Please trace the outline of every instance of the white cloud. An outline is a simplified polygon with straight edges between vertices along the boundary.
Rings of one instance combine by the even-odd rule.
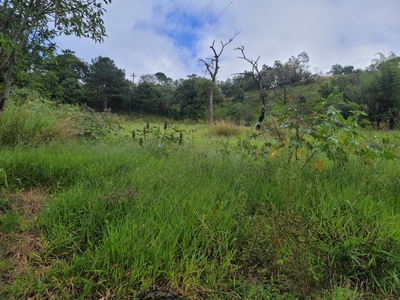
[[[236,59],[240,53],[232,50],[238,46],[244,45],[247,56],[254,59],[260,56],[260,64],[273,64],[275,60],[286,61],[291,55],[295,56],[305,50],[309,55],[311,71],[318,67],[319,71],[328,72],[333,64],[352,65],[359,69],[369,65],[377,52],[399,52],[400,44],[400,19],[398,15],[400,8],[400,0],[368,0],[334,1],[308,0],[304,1],[290,0],[222,0],[216,1],[202,0],[193,0],[188,8],[189,0],[115,0],[107,8],[104,18],[108,36],[103,44],[95,44],[91,41],[72,37],[62,37],[57,40],[60,48],[74,50],[77,56],[87,61],[100,55],[109,57],[114,60],[117,66],[126,70],[127,76],[133,73],[137,75],[161,71],[173,78],[183,78],[193,73],[204,75],[196,59],[208,57],[213,53],[209,47],[214,39],[217,46],[229,40],[237,31],[242,31],[223,53],[219,75],[219,80],[224,80],[233,74],[250,68],[243,60]],[[187,6],[186,16],[177,28],[178,22]],[[203,14],[194,28],[187,21],[194,22]],[[186,41],[181,41],[191,28],[191,33]],[[171,33],[176,28],[174,36],[169,40],[168,32]],[[195,45],[189,45],[199,38]]]

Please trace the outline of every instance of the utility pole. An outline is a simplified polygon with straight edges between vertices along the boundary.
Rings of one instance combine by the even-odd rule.
[[[129,75],[134,78],[132,80],[134,84],[135,81],[135,77],[138,77],[134,74],[136,73],[133,73],[133,75]]]

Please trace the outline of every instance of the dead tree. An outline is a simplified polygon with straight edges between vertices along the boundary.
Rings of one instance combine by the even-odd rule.
[[[256,125],[256,129],[261,129],[261,123],[264,119],[267,105],[266,103],[267,101],[266,96],[264,92],[264,88],[262,84],[262,75],[258,67],[258,61],[260,57],[260,55],[255,61],[251,59],[247,58],[244,52],[244,45],[239,47],[234,50],[240,50],[242,54],[242,56],[238,58],[246,60],[248,62],[252,65],[252,70],[251,72],[247,72],[246,74],[250,74],[254,81],[256,81],[259,88],[260,93],[262,100],[263,105],[262,108],[261,113],[259,117],[258,122]]]
[[[211,48],[213,52],[213,56],[211,58],[203,59],[199,59],[198,61],[204,64],[206,68],[206,69],[210,76],[212,81],[209,92],[209,125],[213,124],[213,100],[214,88],[216,84],[216,79],[218,71],[220,67],[219,65],[220,59],[225,47],[233,41],[233,39],[241,32],[236,32],[235,34],[228,42],[224,43],[221,40],[221,48],[219,52],[218,53],[215,47],[215,39],[213,42],[211,46],[209,47]]]

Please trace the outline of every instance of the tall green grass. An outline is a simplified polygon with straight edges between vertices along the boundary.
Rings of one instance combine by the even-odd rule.
[[[97,139],[118,132],[118,125],[112,116],[96,113],[85,108],[66,106],[61,108],[52,103],[34,100],[9,106],[0,121],[1,152],[0,160],[0,245],[5,248],[26,229],[40,233],[40,250],[34,249],[25,262],[25,271],[18,271],[6,256],[8,250],[1,251],[0,270],[15,279],[13,283],[1,282],[0,297],[23,299],[28,298],[95,299],[114,296],[130,297],[149,287],[166,288],[188,295],[193,299],[356,299],[397,299],[400,295],[400,256],[399,187],[400,169],[397,161],[366,161],[352,156],[345,164],[334,164],[315,157],[313,162],[302,164],[287,159],[288,151],[255,147],[242,138],[248,132],[225,122],[210,128],[204,125],[193,128],[183,124],[183,145],[178,138],[179,130],[170,126],[162,132],[162,124],[155,126],[142,122],[132,125],[142,136],[104,140]],[[26,189],[46,191],[46,208],[28,226],[8,195],[17,194]],[[232,135],[242,135],[240,146],[234,146]],[[92,139],[71,139],[71,137],[88,137]],[[171,141],[163,143],[168,133]]]
[[[71,136],[71,130],[66,130],[63,121],[59,119],[60,117],[60,113],[56,111],[55,106],[48,106],[34,102],[30,102],[20,106],[11,103],[0,119],[0,140],[2,145],[6,145],[13,146],[20,143],[35,145],[53,140],[56,138],[64,139]]]
[[[33,149],[21,146],[11,150],[3,149],[0,164],[7,175],[7,189],[40,188],[48,189],[53,196],[38,219],[37,226],[43,235],[42,249],[31,262],[32,272],[19,275],[17,282],[8,293],[17,298],[54,296],[69,299],[85,299],[109,293],[125,297],[131,296],[148,287],[168,288],[197,298],[220,299],[316,298],[343,299],[348,297],[395,299],[400,293],[400,228],[398,202],[400,198],[398,165],[384,163],[374,168],[354,159],[341,168],[328,165],[322,171],[310,165],[304,166],[288,165],[286,159],[274,157],[255,160],[251,157],[230,151],[221,152],[212,147],[195,149],[184,145],[172,149],[148,143],[141,146],[132,141],[55,143]]]
[[[73,138],[85,138],[98,139],[108,137],[119,134],[122,129],[119,125],[119,118],[115,115],[104,113],[98,113],[87,107],[83,106],[61,105],[55,102],[40,98],[23,101],[11,101],[2,115],[0,119],[0,145],[12,147],[19,145],[26,145],[35,146],[48,143],[54,141],[64,141]]]

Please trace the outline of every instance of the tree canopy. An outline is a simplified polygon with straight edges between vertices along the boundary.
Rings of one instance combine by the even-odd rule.
[[[90,38],[97,42],[101,42],[106,34],[104,24],[102,18],[105,10],[102,4],[108,4],[112,0],[29,0],[25,1],[15,0],[2,0],[0,3],[0,55],[1,59],[0,68],[0,113],[5,110],[14,77],[14,72],[18,59],[29,56],[46,56],[54,50],[55,46],[52,40],[57,36],[63,34]]]

